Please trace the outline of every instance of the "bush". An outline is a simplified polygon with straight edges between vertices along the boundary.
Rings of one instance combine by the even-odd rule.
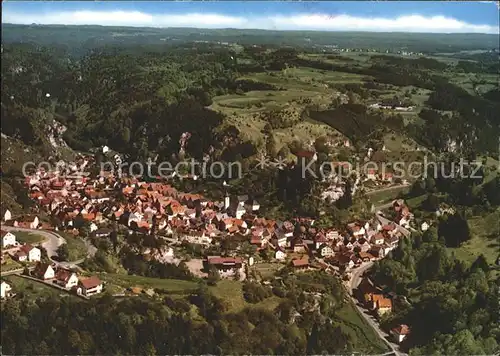
[[[246,282],[243,287],[243,294],[246,301],[250,303],[257,303],[271,296],[271,291],[267,288],[264,287],[258,283],[254,282]]]

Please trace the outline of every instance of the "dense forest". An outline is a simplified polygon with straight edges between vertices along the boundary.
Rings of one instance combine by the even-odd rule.
[[[254,302],[268,298],[274,294],[279,295],[282,301],[274,310],[252,307],[236,312],[229,313],[223,301],[213,296],[202,283],[194,293],[185,297],[173,299],[169,294],[154,302],[141,297],[119,300],[106,296],[88,302],[67,298],[29,300],[27,295],[10,301],[1,311],[3,352],[10,354],[149,354],[287,354],[291,355],[333,353],[344,354],[350,351],[355,341],[344,332],[334,314],[343,304],[343,290],[336,280],[324,274],[314,274],[285,278],[283,283],[278,282],[268,287],[249,283],[244,288],[246,298]],[[319,303],[314,293],[322,293]]]

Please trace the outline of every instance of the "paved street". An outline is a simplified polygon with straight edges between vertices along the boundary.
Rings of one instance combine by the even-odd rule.
[[[376,318],[358,304],[358,300],[353,296],[353,291],[360,283],[362,279],[363,274],[367,271],[373,266],[374,262],[366,262],[359,267],[351,271],[351,277],[347,284],[347,288],[353,302],[355,306],[362,316],[371,327],[375,330],[378,335],[388,346],[395,355],[400,356],[407,355],[399,350],[399,345],[396,344],[390,341],[390,337],[386,332],[381,329]]]
[[[57,248],[66,242],[65,238],[55,232],[45,230],[29,229],[2,225],[1,228],[2,230],[15,232],[16,231],[20,231],[33,233],[44,237],[45,241],[41,243],[41,246],[46,249],[49,259],[53,262],[62,267],[73,267],[83,262],[84,258],[76,261],[60,262],[53,260],[52,256],[57,256]],[[97,250],[97,248],[91,244],[89,240],[85,240],[85,244],[87,248],[88,254],[89,256],[93,256]]]
[[[49,259],[53,256],[57,256],[57,252],[58,247],[66,242],[64,238],[56,233],[43,230],[35,230],[24,228],[14,227],[2,225],[0,229],[7,231],[20,231],[32,233],[35,233],[45,238],[45,241],[40,244],[46,249]]]

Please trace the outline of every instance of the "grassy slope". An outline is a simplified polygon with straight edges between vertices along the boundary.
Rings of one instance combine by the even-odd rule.
[[[336,314],[337,319],[342,323],[342,328],[351,336],[353,340],[357,340],[356,351],[362,351],[368,354],[381,354],[388,351],[387,345],[381,340],[375,332],[362,318],[351,303],[346,303]]]
[[[293,117],[299,117],[306,104],[297,103],[302,98],[310,98],[312,102],[321,105],[325,105],[331,102],[335,91],[324,86],[326,81],[342,84],[349,82],[359,82],[360,77],[347,73],[339,73],[331,72],[327,75],[310,68],[292,68],[287,70],[264,73],[254,73],[241,78],[275,85],[286,90],[274,91],[253,91],[240,95],[227,95],[215,97],[212,109],[222,112],[228,116],[226,124],[232,124],[239,128],[243,136],[260,146],[265,142],[266,136],[262,131],[266,122],[258,117],[260,112],[288,109]],[[339,132],[327,125],[309,120],[300,122],[289,128],[273,130],[278,149],[294,140],[306,142],[323,135],[342,136]]]
[[[6,280],[12,287],[14,293],[23,293],[29,296],[31,300],[35,300],[39,298],[47,299],[52,297],[57,298],[65,297],[73,299],[77,302],[76,296],[70,294],[70,293],[59,290],[48,286],[42,283],[23,278],[19,276],[8,276],[1,278]]]
[[[41,243],[44,239],[42,236],[34,233],[25,232],[17,231],[19,232],[14,232],[17,241],[22,243],[35,244]]]
[[[482,217],[474,217],[468,220],[471,231],[472,238],[468,241],[458,248],[449,249],[454,252],[457,257],[466,261],[473,262],[480,254],[484,254],[487,260],[490,264],[494,264],[495,261],[499,254],[500,246],[498,239],[500,235],[500,208],[494,212]]]
[[[168,290],[173,293],[177,292],[194,291],[198,287],[196,282],[172,279],[163,279],[123,274],[115,274],[109,273],[107,274],[100,274],[100,278],[105,281],[112,284],[121,286],[124,288],[132,287],[149,288],[158,288]]]

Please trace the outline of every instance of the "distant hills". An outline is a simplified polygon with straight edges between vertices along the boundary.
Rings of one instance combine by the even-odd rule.
[[[71,48],[84,50],[104,46],[137,45],[173,45],[194,42],[218,42],[222,45],[240,44],[245,45],[289,46],[320,49],[324,46],[346,48],[387,50],[404,50],[423,53],[450,52],[497,49],[499,45],[499,35],[487,34],[454,34],[358,32],[291,31],[252,30],[240,29],[162,28],[102,26],[92,25],[83,26],[47,25],[24,25],[2,24],[2,42],[5,44],[17,42],[32,43],[39,45],[52,45],[67,46]]]

